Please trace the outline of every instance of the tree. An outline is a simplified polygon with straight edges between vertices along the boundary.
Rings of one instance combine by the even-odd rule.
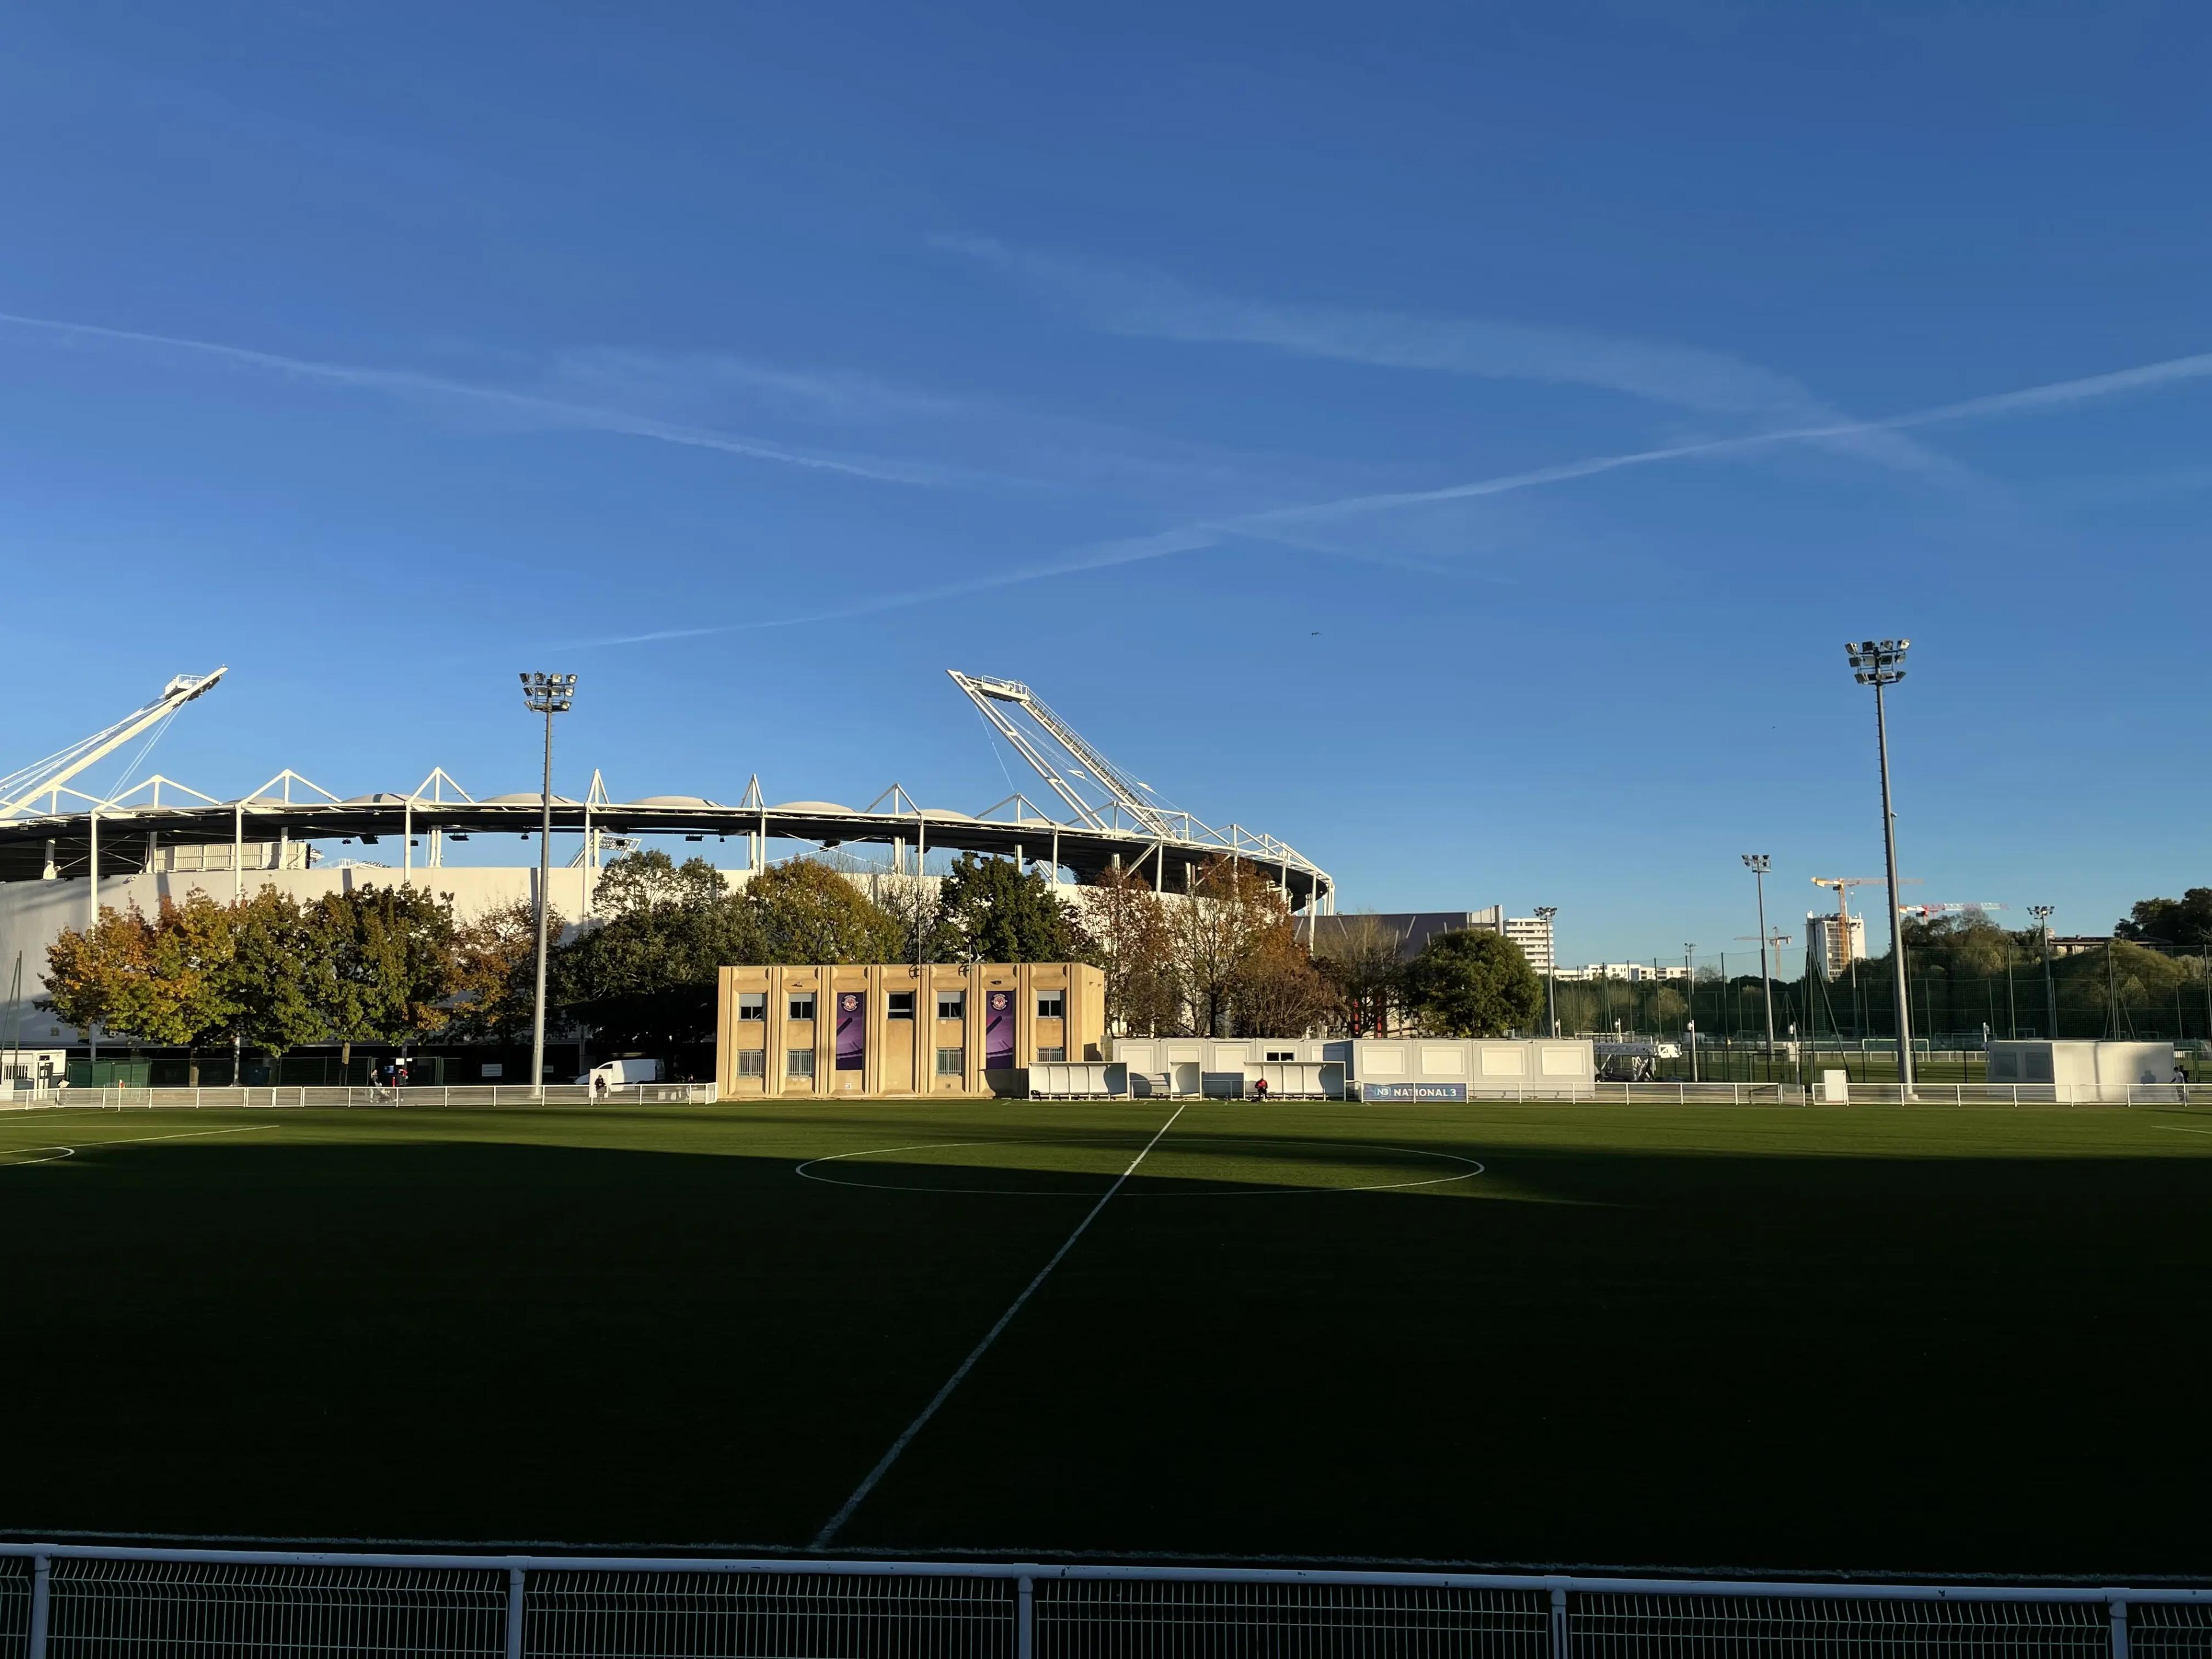
[[[1385,1036],[1401,984],[1400,939],[1398,932],[1370,914],[1350,916],[1315,934],[1314,964],[1332,983],[1349,1034],[1354,1037]]]
[[[1487,931],[1456,930],[1432,935],[1419,955],[1405,969],[1404,983],[1407,1000],[1421,1017],[1424,1026],[1441,1035],[1461,1037],[1494,1036],[1533,1026],[1543,1005],[1543,985],[1516,942]]]
[[[493,909],[455,930],[454,994],[460,1000],[450,1013],[446,1031],[458,1037],[514,1042],[532,1022],[535,1006],[536,911],[532,901],[520,900]],[[557,912],[548,910],[548,940],[557,940],[567,925]]]
[[[896,921],[877,906],[851,881],[819,862],[801,858],[760,871],[745,890],[744,899],[758,932],[759,952],[748,959],[769,963],[844,963],[893,962],[904,937]]]
[[[1186,1000],[1193,1028],[1199,1035],[1229,1036],[1242,1001],[1246,1019],[1283,1018],[1311,996],[1312,987],[1280,980],[1295,952],[1306,974],[1313,971],[1298,951],[1288,907],[1280,890],[1251,863],[1226,855],[1216,855],[1200,869],[1188,902],[1176,907],[1172,925],[1177,981]],[[1291,1035],[1287,1030],[1256,1034]]]
[[[1140,876],[1118,866],[1107,868],[1087,892],[1086,926],[1089,959],[1102,969],[1104,980],[1104,1012],[1108,1030],[1117,1034],[1155,1034],[1176,1028],[1182,1002],[1175,972],[1175,939],[1163,900]]]
[[[961,961],[999,963],[1059,962],[1073,959],[1078,954],[1079,929],[1041,872],[1021,871],[1010,860],[963,853],[939,886],[938,910],[944,933]]]
[[[367,887],[319,896],[302,918],[318,937],[306,965],[313,975],[309,993],[325,1017],[327,1033],[349,1045],[358,1040],[402,1043],[424,1036],[444,1024],[447,1017],[440,1006],[455,988],[454,924],[450,899],[413,887]]]
[[[775,960],[755,896],[732,893],[718,868],[696,857],[678,867],[660,851],[629,854],[606,866],[594,891],[604,921],[554,951],[549,966],[549,1000],[565,1007],[617,1048],[642,1048],[673,1061],[678,1047],[712,1039],[718,969],[723,965]]]
[[[1259,935],[1231,990],[1231,1011],[1237,1030],[1246,1035],[1302,1036],[1338,1010],[1340,1004],[1333,986],[1308,957],[1285,915],[1279,925],[1270,926]]]
[[[94,1025],[147,1043],[195,1048],[226,1030],[238,1012],[231,970],[234,946],[228,911],[202,892],[192,892],[180,903],[165,896],[153,921],[134,907],[124,912],[105,908],[87,933],[66,931],[49,947],[46,981],[51,1005],[65,1020],[88,1029]]]
[[[2115,925],[2115,937],[2135,943],[2163,945],[2200,955],[2212,950],[2212,888],[2201,887],[2186,890],[2181,900],[2155,897],[2134,903],[2129,917]]]
[[[328,1036],[332,1029],[329,1012],[314,995],[317,986],[329,982],[323,957],[332,941],[318,913],[268,886],[258,895],[228,911],[233,942],[230,973],[234,1014],[230,1031],[236,1042],[276,1055]]]

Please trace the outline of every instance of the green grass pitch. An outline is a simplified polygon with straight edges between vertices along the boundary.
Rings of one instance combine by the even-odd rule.
[[[1727,1569],[2142,1574],[2205,1571],[2212,1340],[2212,1114],[2158,1109],[1413,1108],[1193,1103],[851,1519],[842,1549],[1103,1552]],[[1169,1104],[866,1103],[617,1109],[0,1114],[1,1531],[803,1548],[1164,1121]]]

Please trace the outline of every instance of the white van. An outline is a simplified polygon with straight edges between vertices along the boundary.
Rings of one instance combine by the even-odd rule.
[[[661,1062],[655,1058],[628,1058],[602,1062],[593,1066],[588,1073],[574,1079],[577,1084],[603,1085],[607,1089],[662,1081]]]

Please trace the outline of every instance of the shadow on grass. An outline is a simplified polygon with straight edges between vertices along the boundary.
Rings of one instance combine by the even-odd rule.
[[[1521,1146],[1479,1154],[1553,1204],[1408,1203],[1400,1193],[1110,1206],[852,1523],[851,1542],[889,1547],[1158,1550],[1775,1568],[2128,1573],[2202,1571],[2209,1455],[2192,1425],[2212,1334],[2212,1158],[1812,1158]],[[240,1138],[144,1146],[7,1175],[0,1195],[11,1435],[0,1527],[208,1534],[802,1544],[1065,1237],[1092,1194],[1026,1203],[834,1188],[793,1178],[793,1158],[445,1139],[344,1144]]]

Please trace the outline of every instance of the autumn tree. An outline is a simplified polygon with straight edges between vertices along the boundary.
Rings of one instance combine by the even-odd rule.
[[[1090,959],[1101,969],[1104,980],[1104,1011],[1108,1030],[1119,1034],[1154,1034],[1176,1029],[1182,1003],[1175,970],[1176,936],[1162,898],[1142,877],[1118,866],[1105,870],[1086,893],[1085,931],[1090,941]]]
[[[332,1030],[329,1012],[316,994],[318,986],[327,982],[320,966],[331,939],[319,911],[270,887],[227,912],[232,936],[231,985],[234,1014],[231,1034],[240,1048],[250,1046],[274,1056],[326,1037]]]
[[[1304,1030],[1330,1003],[1328,988],[1298,945],[1286,899],[1261,868],[1242,860],[1219,854],[1199,871],[1188,900],[1175,908],[1171,924],[1176,975],[1195,1032],[1210,1036],[1231,1036],[1231,1025],[1262,1035],[1292,1035]],[[1294,1022],[1278,1029],[1265,1024],[1276,1019]]]
[[[799,858],[762,870],[746,887],[744,898],[759,933],[760,952],[750,960],[775,963],[879,963],[895,960],[903,936],[899,926],[849,879],[818,861]]]
[[[1403,981],[1407,1000],[1426,1030],[1437,1035],[1458,1037],[1496,1036],[1533,1027],[1543,1006],[1544,987],[1516,943],[1492,932],[1455,929],[1431,936],[1419,954],[1406,965]]]
[[[535,1012],[536,905],[526,898],[500,906],[456,928],[454,938],[454,994],[458,1000],[450,1013],[446,1030],[453,1036],[513,1042],[530,1024]],[[567,925],[557,912],[548,910],[548,942],[558,941]]]
[[[98,1027],[143,1042],[195,1050],[229,1030],[239,1012],[232,969],[234,945],[228,911],[202,892],[191,892],[180,902],[164,896],[155,917],[149,919],[134,906],[125,911],[103,908],[93,927],[84,933],[65,932],[49,947],[46,981],[51,1006],[63,1018],[82,1028]]]
[[[1372,915],[1332,918],[1313,935],[1314,963],[1333,985],[1348,1034],[1355,1037],[1386,1036],[1393,1007],[1399,998],[1401,981],[1401,936],[1397,930]]]

